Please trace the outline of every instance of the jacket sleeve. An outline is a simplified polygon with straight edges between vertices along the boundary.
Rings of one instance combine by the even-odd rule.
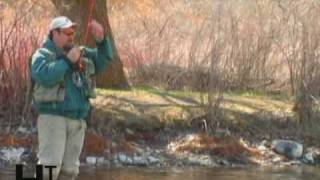
[[[103,71],[114,58],[112,43],[110,37],[106,36],[101,42],[96,42],[97,47],[95,48],[91,48],[85,47],[85,52],[87,57],[92,60],[95,65],[96,74],[102,71]]]
[[[48,56],[37,51],[33,56],[32,58],[31,71],[31,76],[34,81],[39,84],[47,87],[51,87],[54,86],[62,81],[63,81],[65,73],[69,67],[69,66],[66,61],[62,58],[54,61],[49,60]]]

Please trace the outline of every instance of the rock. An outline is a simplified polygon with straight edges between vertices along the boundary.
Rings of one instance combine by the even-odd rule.
[[[148,158],[147,158],[149,163],[151,164],[155,164],[161,161],[159,159],[152,156],[148,156]]]
[[[26,134],[31,131],[29,130],[25,127],[20,126],[18,129],[18,132]]]
[[[123,165],[133,165],[133,163],[134,163],[132,158],[124,154],[120,153],[119,155],[118,153],[118,157],[119,163],[121,163]]]
[[[290,166],[301,165],[301,161],[295,160],[291,160],[293,161],[283,162],[279,165],[284,166]]]
[[[97,161],[97,157],[89,156],[87,157],[86,158],[86,163],[90,165],[96,165]]]
[[[131,165],[133,164],[133,159],[131,157],[127,157],[127,159],[126,164]]]
[[[312,165],[319,164],[320,156],[320,149],[315,147],[311,147],[305,150],[305,154],[303,156],[302,161],[303,163]]]
[[[127,156],[124,154],[119,154],[118,157],[118,161],[119,159],[120,163],[126,163],[127,161]]]
[[[273,163],[277,163],[282,161],[281,157],[277,156],[273,158],[272,161]]]
[[[118,154],[116,154],[112,156],[111,161],[112,164],[116,165],[120,163],[118,158]]]
[[[263,140],[261,143],[261,145],[266,146],[268,146],[269,148],[270,144],[267,140]]]
[[[22,154],[20,158],[21,158],[22,161],[27,162],[32,160],[34,154],[33,153],[31,149],[26,149]]]
[[[270,146],[270,144],[267,140],[263,140],[257,147],[258,150],[263,151],[267,151]]]
[[[305,154],[304,153],[302,160],[303,163],[308,164],[313,164],[311,165],[315,164],[314,156],[313,152],[309,152]]]
[[[0,158],[1,159],[4,161],[6,161],[10,163],[16,163],[20,162],[21,158],[25,151],[25,149],[23,148],[3,148],[5,149],[1,149],[0,152],[1,155]]]
[[[213,162],[210,156],[204,155],[200,157],[199,160],[199,164],[205,166],[211,166],[216,163],[214,162]]]
[[[187,157],[187,162],[185,162],[189,165],[199,165],[204,166],[213,167],[217,166],[217,163],[209,156],[211,155],[189,155],[188,159]]]
[[[285,156],[290,159],[297,159],[301,157],[302,157],[303,151],[303,145],[299,143],[293,141],[287,140],[274,140],[271,145],[271,148],[277,153]]]
[[[109,167],[110,163],[107,159],[106,159],[103,157],[98,157],[96,161],[97,165],[108,165]]]
[[[135,156],[134,155],[133,160],[134,165],[143,166],[149,165],[148,164],[148,163],[147,159],[141,156]]]
[[[231,163],[229,161],[225,160],[223,160],[219,161],[220,164],[224,166],[231,166]]]
[[[266,151],[267,149],[267,147],[263,145],[260,145],[256,148],[260,151]]]
[[[99,164],[103,164],[105,160],[105,158],[103,157],[98,157],[96,161],[98,165]]]

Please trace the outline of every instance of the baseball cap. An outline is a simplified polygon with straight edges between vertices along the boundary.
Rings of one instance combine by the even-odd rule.
[[[77,24],[73,22],[68,18],[64,16],[60,16],[55,18],[51,21],[51,22],[49,26],[49,31],[54,30],[52,29],[63,28],[67,28],[72,27],[77,25]]]

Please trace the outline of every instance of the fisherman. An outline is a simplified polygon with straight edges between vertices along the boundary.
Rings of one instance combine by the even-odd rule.
[[[38,164],[56,166],[53,170],[53,179],[63,179],[74,180],[79,173],[79,158],[83,145],[86,127],[87,127],[86,120],[90,115],[91,106],[89,100],[95,97],[92,76],[104,70],[113,58],[111,42],[110,38],[105,35],[104,30],[101,24],[94,20],[89,21],[89,29],[96,42],[96,48],[82,47],[74,45],[74,38],[76,33],[77,25],[68,18],[61,16],[53,19],[50,24],[48,36],[43,45],[33,54],[31,64],[31,76],[34,83],[33,92],[33,98],[35,106],[39,114],[37,122],[39,149],[38,154]],[[48,176],[48,172],[44,170],[44,175]]]

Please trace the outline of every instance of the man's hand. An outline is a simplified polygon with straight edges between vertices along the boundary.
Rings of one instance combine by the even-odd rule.
[[[104,39],[104,29],[102,25],[95,20],[92,20],[89,24],[90,29],[92,34],[96,39],[99,43],[100,42]]]
[[[81,51],[79,47],[74,47],[68,52],[67,56],[72,63],[77,63],[79,60],[81,55]]]

